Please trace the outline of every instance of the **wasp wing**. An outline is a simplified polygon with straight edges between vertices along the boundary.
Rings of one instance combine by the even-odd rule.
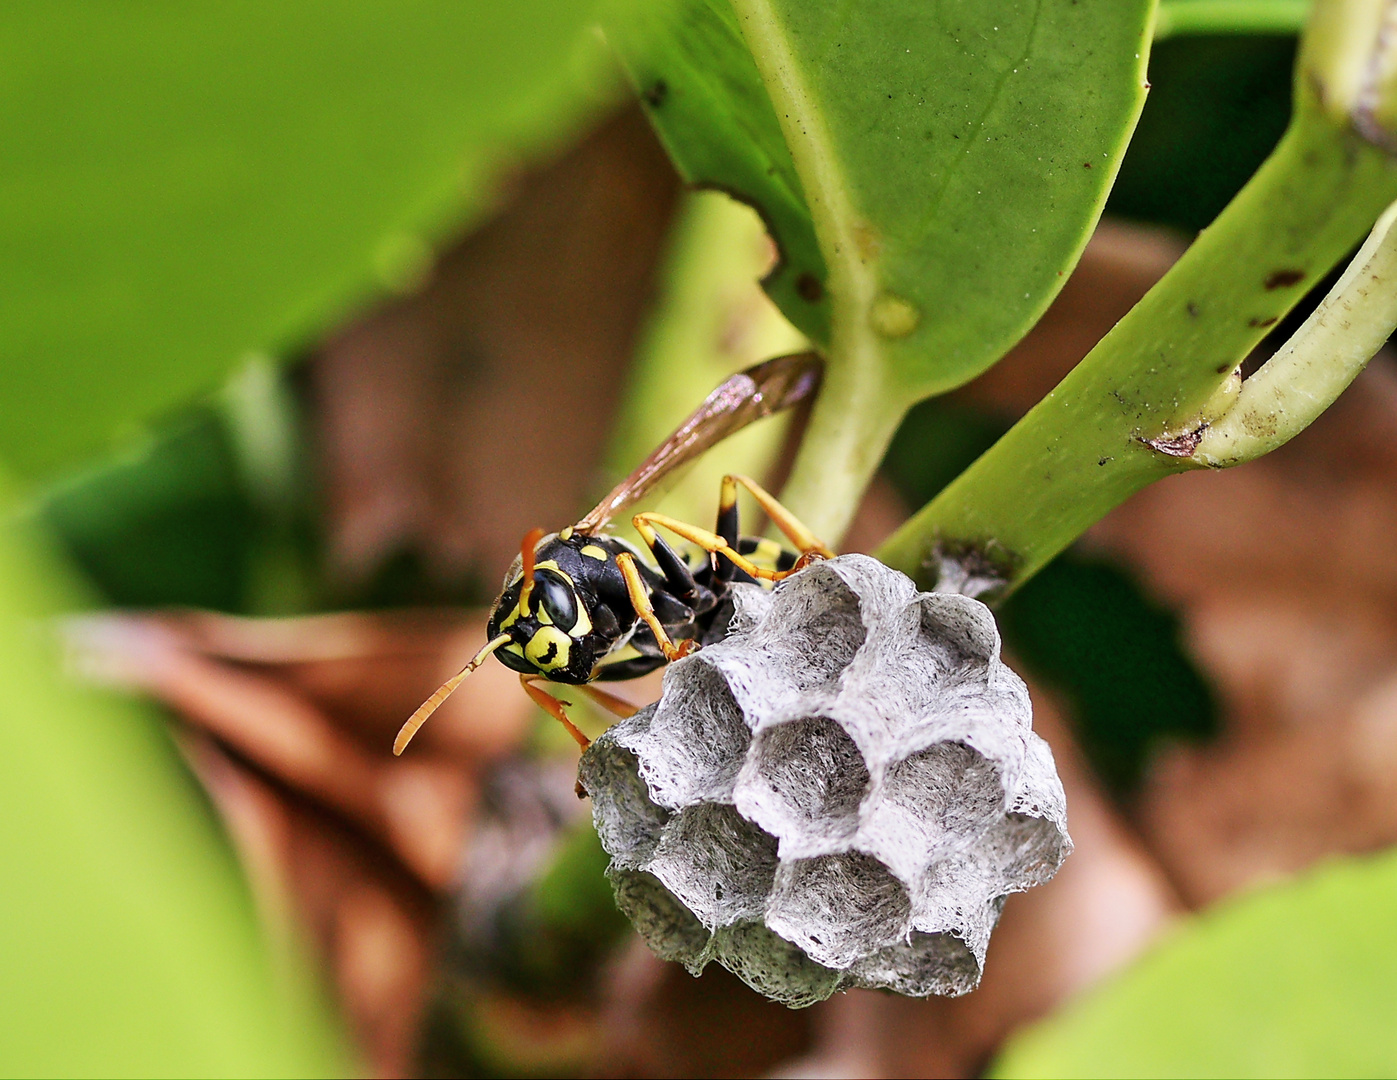
[[[770,359],[729,377],[629,476],[619,484],[573,528],[584,535],[596,533],[613,518],[648,495],[666,475],[687,464],[726,437],[759,420],[812,397],[819,384],[823,365],[813,352]]]

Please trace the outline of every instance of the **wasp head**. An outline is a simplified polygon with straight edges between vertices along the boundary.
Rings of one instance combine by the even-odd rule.
[[[604,654],[609,643],[599,641],[585,598],[572,576],[559,562],[568,563],[571,548],[553,536],[538,543],[532,534],[525,542],[523,555],[511,570],[489,620],[488,633],[491,638],[507,634],[510,640],[494,653],[505,665],[521,673],[538,675],[556,682],[578,684],[589,682],[597,660]]]

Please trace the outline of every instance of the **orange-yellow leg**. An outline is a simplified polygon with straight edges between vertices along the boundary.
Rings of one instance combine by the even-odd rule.
[[[535,675],[521,674],[520,679],[522,687],[532,700],[562,724],[577,743],[581,749],[586,750],[591,741],[586,735],[571,722],[562,706],[570,703],[561,701],[532,684],[542,677]]]
[[[836,555],[777,500],[751,478],[740,474],[728,474],[723,478],[720,496],[720,513],[731,509],[736,503],[738,485],[746,488],[773,522],[797,549],[801,557],[795,568],[784,573],[788,574],[817,558],[832,558]]]
[[[561,722],[583,751],[590,747],[591,740],[570,721],[564,709],[567,702],[561,701],[532,684],[541,678],[536,675],[521,675],[521,685],[532,700],[555,718]],[[600,705],[621,718],[629,717],[639,711],[637,707],[620,698],[589,685],[581,685],[580,689]],[[588,797],[588,793],[579,778],[575,785],[575,791],[579,799]]]
[[[579,686],[594,702],[607,711],[622,719],[629,718],[639,711],[639,707],[615,695],[589,684]]]
[[[723,538],[717,534],[701,528],[658,513],[646,512],[633,517],[633,525],[648,544],[655,535],[654,525],[663,527],[708,552],[722,555],[753,577],[778,582],[793,573],[807,562],[807,554],[814,558],[822,557],[818,551],[802,554],[800,562],[790,570],[780,571],[758,566],[729,546]]]
[[[657,618],[633,556],[627,552],[617,556],[617,564],[625,581],[629,598],[635,611],[652,632],[667,661],[674,661],[694,651],[697,646],[692,639],[674,643]],[[648,537],[642,530],[642,535],[649,544],[655,534],[651,529]],[[647,515],[638,515],[636,521]]]

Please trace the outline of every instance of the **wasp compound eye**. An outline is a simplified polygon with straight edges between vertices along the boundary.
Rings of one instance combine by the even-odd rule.
[[[919,593],[910,579],[866,556],[848,555],[809,566],[767,593],[753,586],[735,587],[736,612],[727,638],[669,666],[660,702],[609,729],[582,757],[580,781],[589,794],[618,902],[656,953],[697,972],[714,959],[762,993],[792,1006],[805,1006],[849,987],[884,988],[912,996],[963,994],[978,985],[991,932],[1007,895],[1050,879],[1070,850],[1063,791],[1047,744],[1033,732],[1027,687],[1000,661],[998,632],[989,609],[967,596]]]
[[[577,622],[578,610],[576,593],[570,583],[557,573],[546,568],[536,570],[534,596],[555,625],[566,632],[572,630]]]

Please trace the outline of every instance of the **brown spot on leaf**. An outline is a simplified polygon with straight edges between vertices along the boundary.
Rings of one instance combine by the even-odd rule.
[[[669,88],[664,80],[658,79],[643,92],[644,100],[653,108],[659,108],[667,97]]]
[[[800,297],[810,303],[816,303],[823,299],[823,285],[815,275],[806,271],[798,276],[795,283],[795,290]]]
[[[1277,317],[1273,316],[1263,319],[1253,317],[1248,321],[1248,325],[1252,327],[1262,328],[1271,326],[1277,322]]]
[[[1193,430],[1179,434],[1164,435],[1153,439],[1140,440],[1158,452],[1172,457],[1183,458],[1191,457],[1196,450],[1208,426],[1204,424]]]
[[[1280,269],[1272,272],[1265,280],[1264,285],[1267,290],[1293,286],[1305,278],[1305,271],[1298,269]]]

